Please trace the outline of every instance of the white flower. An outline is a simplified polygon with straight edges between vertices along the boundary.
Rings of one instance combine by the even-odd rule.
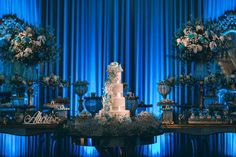
[[[178,45],[181,43],[181,39],[179,37],[176,41]]]
[[[28,37],[31,38],[32,36],[31,32],[30,34],[29,32]]]
[[[193,52],[196,54],[198,52],[197,47],[194,47]]]
[[[209,45],[210,49],[212,50],[217,47],[217,43],[216,45],[215,41],[211,41]]]
[[[27,26],[26,31],[28,33],[32,32],[32,30],[29,26],[28,28]]]
[[[20,33],[19,33],[18,37],[21,39],[26,36],[26,32],[24,31]]]
[[[35,43],[37,46],[41,46],[41,41],[35,41]]]
[[[23,57],[24,55],[24,53],[22,52],[19,53],[14,56],[18,59]]]
[[[212,31],[211,32],[212,40],[214,41],[218,39],[219,39],[217,35]]]
[[[15,40],[14,39],[13,44],[14,46],[18,46],[19,45],[17,41]]]
[[[46,37],[43,35],[39,35],[41,36],[38,36],[37,40],[44,44],[46,40]]]
[[[193,51],[195,53],[199,52],[198,51],[198,46],[194,44],[190,44],[192,45],[189,45],[189,49]]]
[[[197,25],[196,27],[196,31],[203,31],[204,28],[203,25]]]
[[[183,31],[186,36],[190,31],[190,29],[189,28],[185,28]]]
[[[25,86],[26,82],[25,79],[24,81],[23,79],[22,84],[24,84]]]
[[[200,52],[203,50],[202,46],[201,45],[197,45],[197,51]]]
[[[24,53],[28,53],[31,54],[32,53],[32,49],[28,48],[27,47],[24,51]]]
[[[44,77],[43,79],[43,83],[44,82],[49,85],[49,82],[50,78],[48,77]]]
[[[220,36],[220,39],[223,43],[224,39],[224,36]]]
[[[204,37],[208,39],[209,37],[209,32],[207,31],[205,31],[204,35],[206,36]]]
[[[187,47],[188,43],[187,39],[183,39],[182,42],[185,47]]]

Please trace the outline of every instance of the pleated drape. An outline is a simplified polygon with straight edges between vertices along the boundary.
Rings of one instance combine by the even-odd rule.
[[[158,115],[161,113],[155,104],[162,98],[157,92],[157,82],[171,75],[174,76],[184,72],[191,72],[193,69],[187,69],[186,66],[171,58],[176,52],[172,45],[173,35],[176,30],[192,18],[201,17],[205,20],[210,19],[214,19],[223,14],[225,11],[235,9],[236,5],[235,0],[0,0],[0,16],[11,13],[16,15],[31,24],[45,26],[49,26],[54,28],[57,38],[57,42],[62,51],[61,57],[54,63],[41,66],[41,73],[47,75],[51,73],[57,74],[71,82],[78,80],[85,80],[89,81],[89,92],[95,92],[101,96],[104,82],[106,78],[106,66],[113,61],[117,61],[121,63],[124,69],[123,78],[123,82],[127,82],[129,89],[146,102],[155,105],[150,111]],[[140,147],[139,152],[146,156],[157,156],[164,152],[164,156],[168,156],[173,154],[177,147],[181,150],[181,144],[188,144],[181,135],[167,134],[156,138],[156,144]],[[42,104],[49,101],[55,96],[59,95],[70,98],[71,102],[72,115],[76,112],[78,107],[77,98],[73,91],[73,87],[66,89],[53,91],[41,88],[38,94],[38,105]],[[218,134],[210,137],[210,144],[215,146],[210,148],[214,151],[216,147],[224,154],[231,156],[235,156],[235,134]],[[3,156],[11,151],[10,147],[16,147],[15,151],[24,155],[28,150],[27,144],[29,140],[15,136],[10,136],[3,134],[0,136],[1,142],[1,148],[6,151],[1,151]],[[194,98],[194,90],[189,89],[190,92],[182,88],[176,87],[169,96],[180,104],[185,104],[188,102],[194,103],[199,98]],[[80,148],[87,152],[96,153],[93,149],[87,149]],[[74,147],[72,151],[78,151]],[[3,71],[3,66],[0,70]]]

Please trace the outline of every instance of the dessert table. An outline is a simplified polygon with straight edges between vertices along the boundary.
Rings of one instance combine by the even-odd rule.
[[[195,124],[175,124],[171,125],[162,125],[161,127],[163,130],[163,132],[175,132],[187,134],[196,135],[208,135],[218,133],[226,133],[224,132],[232,133],[236,133],[236,125],[234,124],[219,124],[221,125],[215,124],[204,124],[199,125]]]

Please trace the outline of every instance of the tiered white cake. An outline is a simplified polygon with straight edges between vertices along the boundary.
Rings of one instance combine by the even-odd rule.
[[[121,117],[130,117],[130,113],[128,109],[127,111],[125,108],[125,99],[123,96],[123,85],[121,82],[121,73],[123,70],[121,66],[121,65],[116,62],[112,62],[109,66],[108,64],[107,73],[108,71],[108,77],[105,83],[103,99],[103,108],[100,112],[100,114],[105,113],[109,114],[110,116]]]

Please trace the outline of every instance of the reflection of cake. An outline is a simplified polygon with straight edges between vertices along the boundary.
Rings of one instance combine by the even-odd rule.
[[[108,77],[105,83],[104,89],[103,102],[103,108],[100,112],[100,114],[105,113],[109,114],[110,116],[123,117],[128,117],[130,116],[130,112],[129,111],[125,109],[125,99],[123,96],[123,85],[121,82],[121,73],[123,70],[121,66],[117,62],[113,62],[107,67]]]

